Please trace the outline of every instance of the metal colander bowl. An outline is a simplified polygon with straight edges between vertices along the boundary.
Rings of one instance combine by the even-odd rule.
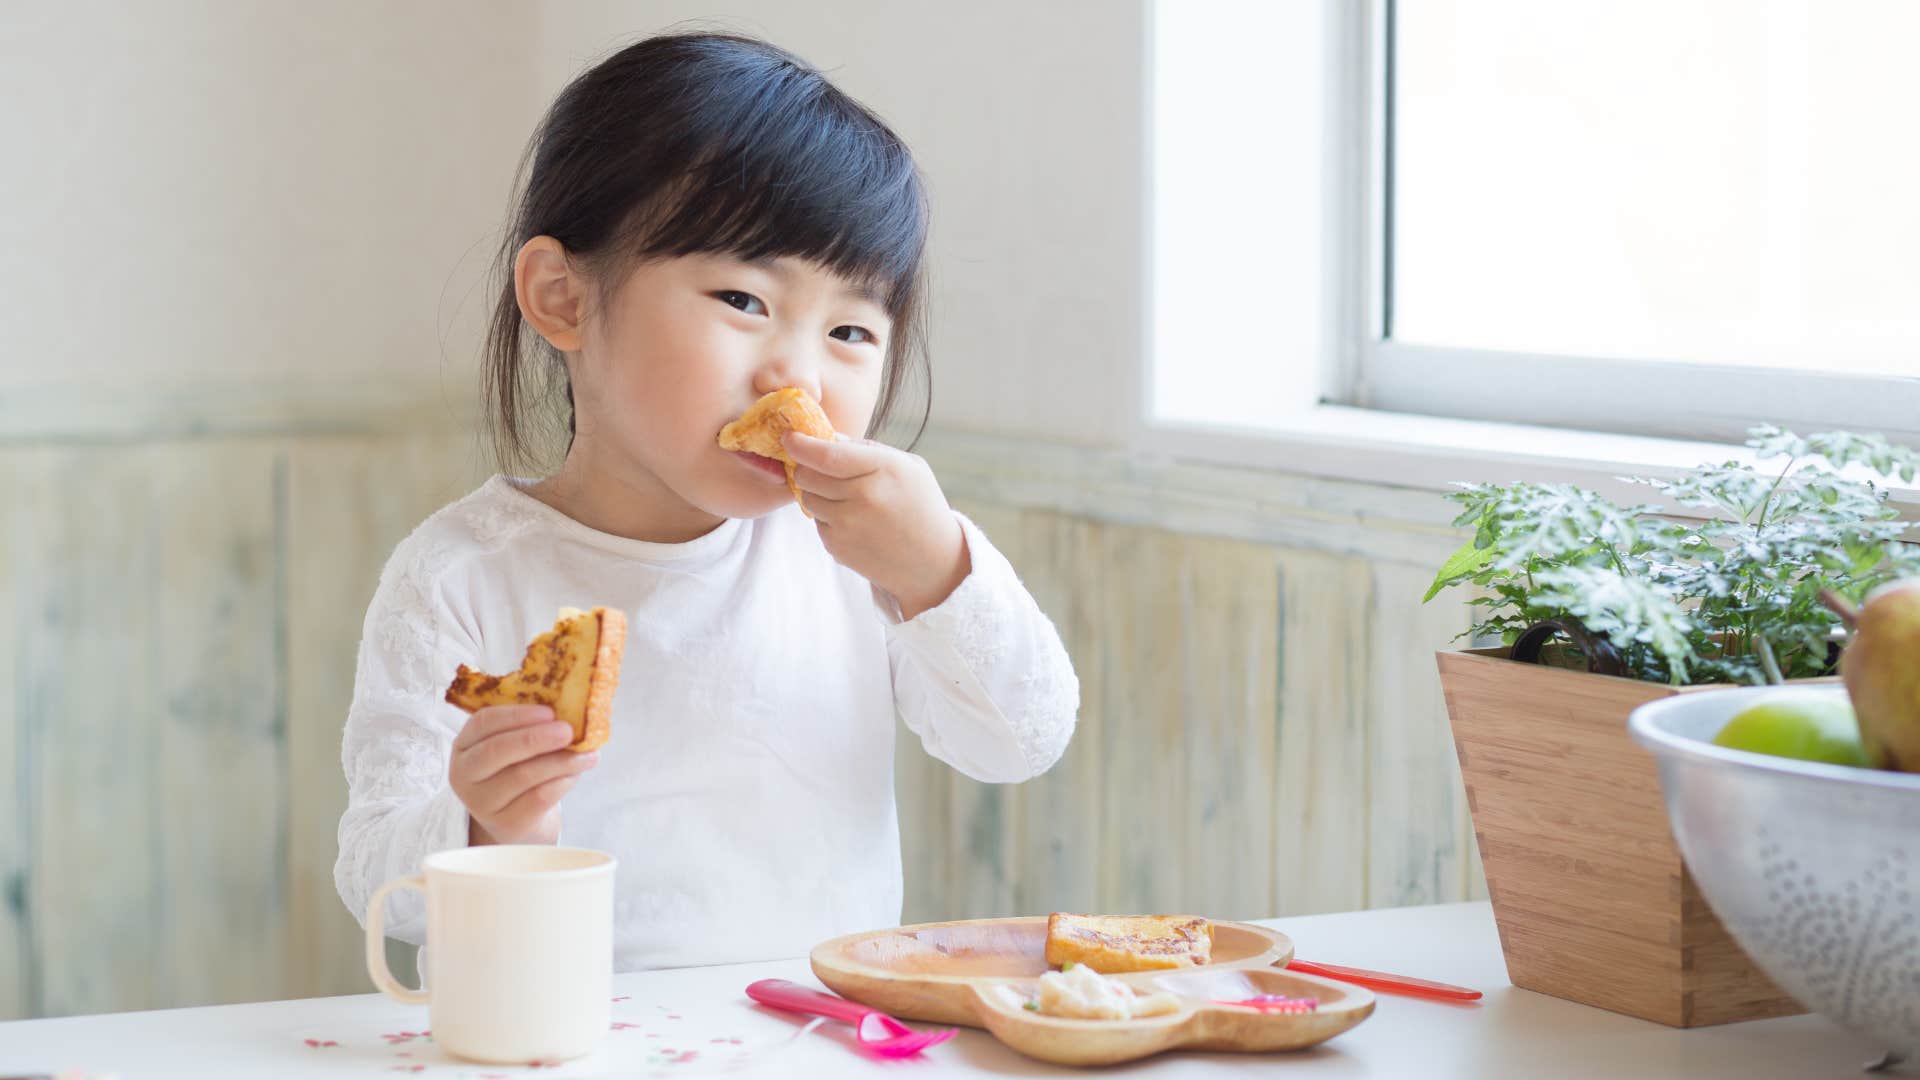
[[[1780,988],[1811,1009],[1851,1029],[1879,1038],[1898,1056],[1920,1049],[1920,775],[1808,762],[1718,747],[1709,741],[1731,717],[1775,690],[1761,686],[1675,695],[1636,708],[1628,719],[1633,737],[1656,756],[1671,829],[1693,878],[1734,939]],[[1844,687],[1833,685],[1797,691],[1845,697]]]

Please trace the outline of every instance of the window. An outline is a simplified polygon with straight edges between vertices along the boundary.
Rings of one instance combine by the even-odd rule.
[[[1257,424],[1244,395],[1183,382],[1177,327],[1192,326],[1195,236],[1215,236],[1234,207],[1259,206],[1239,235],[1245,248],[1281,258],[1234,280],[1258,286],[1269,332],[1256,342],[1262,372],[1282,372],[1283,393],[1239,373],[1265,402],[1309,398],[1388,411],[1655,435],[1732,440],[1763,419],[1805,429],[1846,425],[1920,441],[1920,196],[1920,149],[1905,118],[1920,93],[1920,70],[1904,55],[1920,36],[1920,5],[1907,0],[1442,0],[1283,4],[1295,26],[1247,30],[1277,50],[1253,99],[1233,98],[1234,57],[1189,58],[1182,35],[1218,34],[1222,12],[1163,2],[1156,13],[1154,373],[1150,419]],[[1239,162],[1261,160],[1283,176],[1263,205],[1214,181],[1219,200],[1195,210],[1194,163],[1164,158],[1202,134],[1192,120],[1211,103],[1204,137],[1224,141],[1207,166],[1218,176],[1259,175]],[[1300,284],[1291,245],[1312,226],[1317,287]],[[1313,89],[1303,87],[1296,42],[1314,42]],[[1318,221],[1304,227],[1288,209],[1309,198]],[[1310,295],[1319,318],[1295,310]]]

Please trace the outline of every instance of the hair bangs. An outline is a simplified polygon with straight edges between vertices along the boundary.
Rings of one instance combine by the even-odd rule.
[[[643,257],[723,254],[750,260],[787,256],[820,265],[840,277],[875,290],[894,316],[912,293],[926,240],[927,208],[919,175],[905,147],[873,118],[821,94],[796,95],[789,92],[764,101],[751,94],[733,102],[739,115],[708,116],[724,132],[693,153],[694,166],[633,223],[632,251]]]

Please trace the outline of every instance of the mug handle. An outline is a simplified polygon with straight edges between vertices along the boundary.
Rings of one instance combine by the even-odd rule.
[[[417,875],[393,879],[380,886],[371,898],[365,923],[366,937],[366,956],[368,972],[377,988],[392,998],[408,1004],[426,1004],[429,1000],[429,992],[404,986],[392,973],[386,961],[384,925],[385,919],[385,901],[391,893],[400,888],[412,888],[425,892],[426,885],[424,877]]]

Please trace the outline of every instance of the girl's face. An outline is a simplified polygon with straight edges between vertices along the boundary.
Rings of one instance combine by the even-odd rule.
[[[576,419],[576,448],[592,459],[595,470],[669,503],[656,509],[677,516],[758,517],[791,501],[782,472],[718,446],[718,431],[765,393],[796,386],[817,399],[838,432],[857,437],[865,432],[878,397],[892,325],[878,297],[813,263],[782,257],[754,263],[727,256],[695,255],[642,262],[583,328],[581,347],[571,368]]]

